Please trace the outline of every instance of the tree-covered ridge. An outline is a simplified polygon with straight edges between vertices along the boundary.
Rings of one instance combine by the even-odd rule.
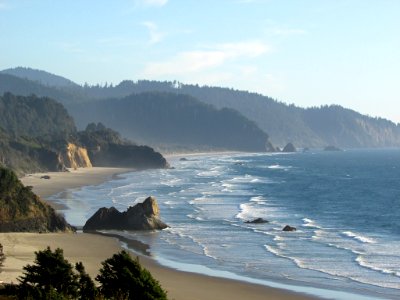
[[[66,138],[76,132],[74,121],[67,111],[60,103],[48,98],[40,98],[34,95],[26,96],[16,96],[10,93],[6,93],[0,97],[0,127],[13,136],[45,137],[54,138]]]
[[[81,127],[86,125],[80,114],[75,111],[72,103],[98,101],[102,99],[126,97],[134,93],[155,92],[164,92],[189,95],[196,98],[204,103],[210,104],[218,108],[228,108],[235,109],[248,119],[256,123],[258,127],[269,135],[270,141],[282,147],[289,142],[293,142],[298,147],[323,147],[333,143],[339,147],[365,147],[400,146],[400,126],[390,121],[379,118],[373,118],[339,106],[326,106],[311,108],[301,108],[294,105],[288,105],[266,96],[260,94],[226,88],[183,84],[177,82],[140,80],[135,82],[126,80],[117,85],[95,85],[51,87],[42,85],[31,81],[0,73],[0,92],[9,91],[24,95],[31,93],[50,96],[65,104]],[[2,76],[14,77],[6,80]],[[105,102],[97,102],[101,105]],[[126,127],[124,131],[130,131]],[[110,115],[114,112],[110,110]],[[92,120],[97,122],[102,120]]]
[[[12,68],[1,71],[0,73],[12,75],[21,78],[30,80],[47,86],[60,87],[68,87],[77,86],[77,84],[66,78],[40,70],[29,68],[21,67]]]
[[[107,167],[131,167],[140,169],[155,168],[164,168],[169,166],[167,162],[163,156],[152,148],[148,146],[139,146],[128,140],[122,139],[119,133],[105,126],[101,123],[89,123],[85,130],[77,133],[77,143],[78,143],[87,149],[91,161],[94,166]]]
[[[219,110],[212,106],[203,103],[190,96],[181,94],[151,92],[147,93],[135,94],[121,99],[109,99],[69,107],[76,119],[90,121],[99,121],[117,130],[130,139],[138,142],[154,145],[170,144],[190,146],[194,149],[225,149],[245,151],[263,151],[272,147],[268,142],[268,135],[257,127],[255,123],[248,120],[236,111],[226,108]]]
[[[13,232],[17,231],[30,232],[65,231],[74,230],[65,220],[62,216],[56,213],[54,209],[44,202],[36,195],[32,192],[31,187],[25,187],[19,180],[14,172],[6,168],[0,167],[0,231],[5,232]]]
[[[72,118],[61,104],[49,98],[40,98],[33,95],[27,96],[16,96],[10,93],[6,93],[0,99],[0,113],[2,117],[0,121],[0,166],[5,166],[11,168],[20,174],[28,172],[49,171],[61,171],[67,168],[95,166],[142,168],[162,168],[168,165],[165,159],[151,148],[144,146],[136,146],[132,143],[121,138],[119,133],[101,124],[90,124],[85,131],[78,132]],[[86,155],[88,151],[90,158]]]

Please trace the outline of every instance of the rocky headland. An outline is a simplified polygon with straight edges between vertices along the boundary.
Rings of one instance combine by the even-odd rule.
[[[14,172],[8,169],[0,167],[0,232],[46,232],[75,231],[75,228],[68,224],[62,215],[58,214],[52,207],[47,204],[31,191],[31,187],[23,185]]]

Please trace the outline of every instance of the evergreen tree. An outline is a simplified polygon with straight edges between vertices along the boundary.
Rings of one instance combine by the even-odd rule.
[[[102,263],[102,268],[100,269],[100,273],[95,279],[101,283],[100,291],[106,298],[115,299],[126,299],[149,300],[166,300],[167,298],[166,292],[163,290],[158,281],[153,278],[149,271],[141,267],[138,258],[134,259],[125,251],[120,252]]]

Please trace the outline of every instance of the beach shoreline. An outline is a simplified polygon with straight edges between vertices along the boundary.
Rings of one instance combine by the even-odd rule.
[[[30,233],[0,233],[0,240],[3,244],[6,257],[0,275],[0,281],[17,283],[17,277],[21,275],[23,266],[34,261],[34,251],[44,250],[48,245],[53,249],[59,247],[63,249],[65,257],[72,263],[82,261],[88,272],[93,278],[97,275],[102,261],[123,249],[124,242],[119,238],[106,236],[102,234],[80,233],[75,234],[59,233],[40,234]],[[169,298],[177,300],[226,299],[287,299],[318,299],[317,297],[262,285],[227,278],[215,277],[208,275],[176,270],[162,265],[155,259],[135,251],[134,255],[139,256],[141,262],[161,284],[168,292]],[[101,184],[117,175],[133,170],[116,168],[92,168],[86,169],[71,170],[71,172],[34,174],[26,176],[21,179],[24,184],[32,186],[34,191],[51,204],[51,196],[71,188],[78,188],[83,186]],[[41,179],[45,175],[49,175],[51,179]],[[126,245],[137,250],[133,244]]]

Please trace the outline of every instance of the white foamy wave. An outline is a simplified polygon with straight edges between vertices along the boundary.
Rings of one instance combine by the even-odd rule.
[[[263,215],[263,214],[260,210],[255,207],[254,207],[252,203],[243,203],[241,204],[240,205],[240,211],[236,216],[236,218],[244,220],[249,220],[255,218],[264,216]]]
[[[252,202],[261,203],[265,203],[267,201],[264,197],[260,196],[253,196],[255,197],[251,197],[250,201]]]
[[[279,257],[291,260],[292,261],[300,268],[306,269],[310,269],[309,268],[305,266],[303,261],[298,258],[291,257],[283,254],[280,250],[269,245],[264,245],[267,251]]]
[[[211,170],[209,171],[204,171],[197,173],[197,176],[202,177],[215,177],[221,175],[221,172],[217,170]]]
[[[269,252],[277,256],[284,257],[278,249],[271,247],[273,246],[268,245],[264,245],[264,246],[267,250]]]
[[[321,227],[315,223],[316,222],[308,218],[304,218],[302,219],[304,223],[304,224],[301,226],[314,228],[321,229]]]
[[[351,231],[345,231],[341,233],[346,236],[354,239],[360,242],[370,244],[374,244],[377,242],[374,239],[367,237],[357,233],[355,233]]]
[[[203,251],[204,255],[210,258],[217,260],[218,258],[215,256],[213,256],[207,246],[203,246]]]
[[[266,167],[269,169],[276,169],[280,170],[278,169],[286,170],[292,168],[292,166],[284,166],[277,164],[273,164],[275,165],[270,165]]]
[[[162,181],[159,183],[165,186],[174,187],[177,185],[175,184],[177,184],[182,181],[182,180],[178,178],[174,178],[175,179],[165,180],[167,181]]]
[[[400,277],[400,272],[395,271],[390,269],[379,267],[367,262],[363,256],[361,255],[359,255],[355,260],[360,266],[365,268],[379,272],[384,274],[388,274]]]
[[[172,205],[177,204],[177,202],[171,201],[165,201],[164,204],[168,205]]]
[[[192,219],[194,219],[200,221],[204,221],[204,219],[198,216],[191,214],[189,214],[186,216]]]

